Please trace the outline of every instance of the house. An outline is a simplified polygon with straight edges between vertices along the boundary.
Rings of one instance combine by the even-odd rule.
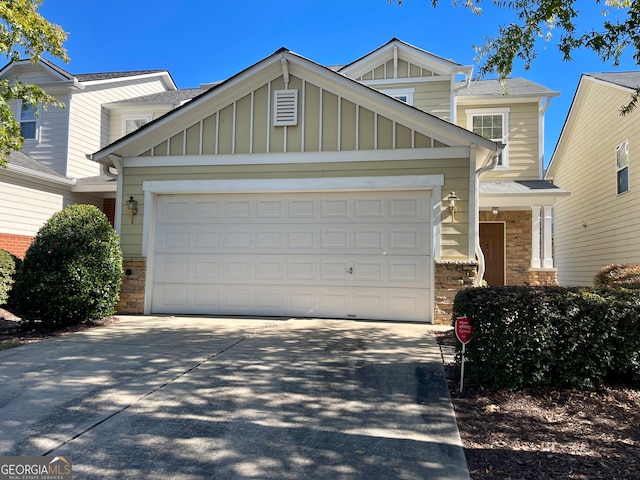
[[[640,83],[640,72],[585,74],[581,76],[573,101],[545,177],[570,192],[571,196],[559,202],[554,208],[555,227],[554,232],[555,256],[559,272],[559,281],[561,285],[592,286],[595,275],[603,266],[614,263],[640,263],[640,201],[639,176],[640,164],[635,153],[640,142],[640,117],[637,111],[621,116],[621,107],[630,103],[632,94]]]
[[[64,104],[64,108],[50,106],[46,109],[39,107],[37,112],[32,108],[17,101],[10,102],[10,106],[21,125],[21,131],[25,139],[22,151],[10,153],[7,169],[0,169],[0,248],[22,257],[28,248],[37,232],[53,214],[70,204],[85,203],[99,206],[113,222],[116,192],[115,174],[103,170],[86,155],[103,147],[143,124],[165,113],[201,91],[197,90],[178,90],[168,72],[164,70],[98,73],[73,75],[43,58],[35,64],[27,60],[10,63],[0,70],[0,79],[37,84]]]
[[[132,313],[224,314],[387,319],[449,323],[452,298],[459,289],[485,280],[496,284],[555,283],[556,275],[551,254],[551,207],[567,193],[542,178],[544,114],[555,92],[521,78],[508,81],[509,96],[505,96],[498,81],[471,81],[472,69],[395,39],[344,67],[328,68],[283,48],[129,135],[95,152],[92,160],[117,173],[116,229],[120,232],[126,272],[119,310]]]

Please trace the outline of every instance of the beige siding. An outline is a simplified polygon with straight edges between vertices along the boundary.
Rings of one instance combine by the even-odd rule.
[[[486,181],[509,180],[533,180],[540,179],[540,170],[539,119],[537,102],[525,103],[483,104],[459,106],[457,111],[458,125],[467,128],[467,116],[464,110],[471,109],[485,109],[505,107],[509,107],[509,168],[505,170],[495,170],[483,174],[482,179]]]
[[[88,86],[82,91],[74,94],[69,107],[69,143],[67,175],[76,178],[91,176],[99,174],[100,168],[96,163],[86,159],[85,154],[94,152],[107,145],[110,138],[108,115],[102,108],[103,104],[167,90],[161,80],[157,78],[150,79],[124,81],[119,84],[110,83]],[[121,131],[121,126],[117,129]]]
[[[334,151],[343,151],[421,147],[446,146],[385,117],[378,115],[331,92],[292,76],[289,87],[298,91],[298,124],[293,126],[274,126],[271,117],[275,107],[273,103],[273,91],[285,88],[282,77],[239,98],[225,106],[203,121],[186,126],[155,145],[152,151],[155,156],[194,154],[201,151],[205,154],[235,154]],[[194,133],[202,128],[202,135],[198,141]],[[189,137],[184,141],[185,132],[193,132]]]
[[[157,118],[168,112],[171,109],[164,107],[166,108],[154,109],[142,109],[138,111],[133,111],[126,113],[112,113],[108,115],[108,143],[111,143],[124,136],[124,118],[149,118],[152,120]]]
[[[0,172],[0,233],[4,233],[29,236],[34,236],[51,216],[69,205],[77,203],[87,203],[102,206],[102,199],[84,194],[73,194],[63,189],[51,189],[14,178],[8,179],[5,172]]]
[[[441,81],[435,81],[431,80],[413,83],[392,84],[378,85],[372,85],[373,88],[380,90],[407,89],[414,89],[413,106],[447,121],[451,121],[451,84],[449,78]]]
[[[571,130],[564,133],[562,148],[556,155],[557,168],[553,180],[558,186],[571,192],[571,196],[559,203],[554,210],[555,219],[554,236],[555,260],[559,273],[559,282],[564,285],[592,285],[594,276],[601,267],[613,263],[640,263],[640,174],[640,116],[633,114],[622,117],[619,112],[620,106],[629,102],[630,94],[615,88],[587,81],[586,95],[575,113],[581,121],[574,123]],[[629,140],[629,192],[617,195],[615,147],[627,139]]]
[[[65,174],[65,164],[68,139],[69,95],[58,95],[56,99],[65,104],[66,108],[49,106],[45,109],[43,108],[39,117],[40,125],[40,136],[39,140],[27,140],[24,142],[22,152],[38,160],[62,174]]]
[[[442,188],[443,223],[442,228],[442,259],[467,259],[467,253],[469,249],[468,236],[469,161],[468,159],[450,159],[439,161],[431,160],[374,162],[289,164],[267,165],[211,166],[142,167],[125,169],[123,189],[121,194],[124,202],[131,194],[139,200],[138,213],[133,224],[129,223],[127,215],[123,217],[121,236],[124,256],[137,256],[141,254],[143,215],[144,210],[142,185],[144,181],[182,180],[297,178],[356,176],[432,175],[445,174],[445,184]],[[451,190],[455,190],[458,196],[462,199],[459,204],[460,210],[456,214],[456,223],[450,223],[446,207],[446,197]]]

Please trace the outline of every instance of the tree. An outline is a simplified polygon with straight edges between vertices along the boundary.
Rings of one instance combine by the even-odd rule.
[[[4,53],[10,62],[16,62],[22,57],[27,57],[35,64],[45,52],[68,62],[68,57],[63,45],[67,35],[61,27],[50,23],[37,12],[43,0],[6,0],[0,2],[0,53]],[[45,106],[50,105],[63,106],[56,99],[37,86],[16,81],[0,80],[0,166],[6,167],[8,155],[13,151],[20,151],[24,140],[21,136],[19,123],[9,106],[9,100],[18,100],[35,107],[39,104]]]
[[[595,0],[595,5],[602,5],[602,24],[585,33],[578,33],[576,27],[585,0],[493,0],[493,5],[500,9],[513,11],[516,20],[509,24],[499,25],[496,36],[485,36],[484,43],[475,48],[480,62],[478,77],[483,77],[494,72],[501,82],[511,75],[515,60],[523,61],[525,70],[529,69],[532,63],[537,57],[541,39],[550,42],[556,32],[560,33],[557,45],[565,61],[571,61],[573,51],[580,49],[587,49],[596,53],[601,60],[611,63],[614,67],[618,65],[624,50],[628,47],[633,48],[633,57],[636,63],[640,65],[640,1],[624,0]],[[482,0],[453,0],[451,4],[468,8],[478,15],[482,13]],[[637,105],[640,98],[640,85],[631,96],[630,103],[622,108],[621,114],[630,113]],[[436,9],[440,0],[431,0],[432,6]],[[403,0],[397,0],[400,6]]]

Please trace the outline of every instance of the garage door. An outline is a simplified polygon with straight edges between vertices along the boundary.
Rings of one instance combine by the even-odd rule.
[[[363,192],[158,195],[153,252],[151,307],[152,313],[260,315],[338,318],[388,319],[431,321],[431,200],[429,191],[402,191],[398,192]]]

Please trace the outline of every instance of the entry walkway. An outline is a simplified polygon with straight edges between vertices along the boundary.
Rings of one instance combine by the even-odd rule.
[[[199,479],[469,479],[466,463],[432,327],[416,324],[332,320],[187,317],[124,317],[116,324],[0,352],[0,455],[64,455],[72,458],[74,478]]]

